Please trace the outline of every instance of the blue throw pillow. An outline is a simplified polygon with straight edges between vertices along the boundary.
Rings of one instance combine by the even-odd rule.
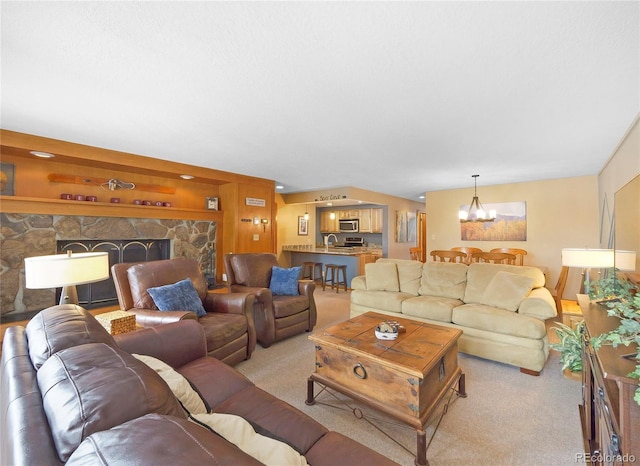
[[[288,268],[284,268],[273,265],[270,283],[270,289],[273,295],[299,295],[298,286],[298,281],[302,270],[302,266]]]
[[[159,310],[164,311],[188,311],[195,312],[199,318],[207,314],[201,300],[190,278],[188,278],[172,284],[158,287],[149,288],[148,291]]]

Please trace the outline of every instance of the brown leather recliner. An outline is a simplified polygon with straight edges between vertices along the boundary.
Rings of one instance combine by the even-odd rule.
[[[286,295],[273,295],[270,289],[271,272],[273,266],[279,266],[275,254],[269,253],[246,253],[242,254],[225,254],[224,259],[227,281],[230,292],[247,292],[255,295],[254,316],[258,343],[264,347],[269,347],[272,343],[306,331],[311,331],[315,325],[317,320],[316,304],[313,295],[315,288],[315,283],[310,280],[299,280],[298,285],[299,295],[290,296]]]
[[[136,313],[136,322],[144,327],[150,327],[186,319],[197,319],[205,331],[208,355],[216,358],[227,364],[232,365],[249,358],[256,346],[256,334],[253,315],[255,297],[251,293],[243,292],[227,294],[217,293],[208,293],[206,281],[198,263],[195,259],[177,258],[173,259],[134,263],[121,263],[112,266],[112,273],[119,302],[122,309]],[[189,310],[179,311],[159,311],[147,289],[172,284],[190,277],[202,302],[206,315],[198,318],[195,313]]]

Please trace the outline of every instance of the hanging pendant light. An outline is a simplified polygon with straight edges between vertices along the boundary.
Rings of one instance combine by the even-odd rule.
[[[308,211],[307,205],[305,205],[304,221],[305,220],[309,220],[310,217]]]
[[[477,178],[480,175],[471,175],[474,179],[474,195],[467,212],[460,210],[459,213],[459,218],[461,223],[474,222],[493,222],[496,218],[496,211],[492,210],[487,214],[479,200],[477,194]]]

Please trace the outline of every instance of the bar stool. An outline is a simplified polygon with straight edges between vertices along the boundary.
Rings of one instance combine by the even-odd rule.
[[[308,279],[312,280],[316,283],[323,284],[323,263],[317,262],[307,261],[309,262],[303,262],[302,279]]]
[[[336,284],[336,293],[338,293],[341,283],[344,287],[345,291],[347,291],[346,273],[347,265],[327,264],[325,274],[325,279],[323,283],[323,292],[325,289],[326,284],[330,281],[331,283],[331,290]],[[340,281],[340,273],[342,278]]]

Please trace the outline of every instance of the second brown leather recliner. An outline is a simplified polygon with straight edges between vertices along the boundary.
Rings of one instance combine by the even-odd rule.
[[[257,339],[261,346],[268,347],[273,343],[303,332],[312,330],[317,320],[316,304],[313,295],[315,288],[315,283],[310,280],[298,280],[298,295],[274,295],[270,288],[272,268],[280,266],[274,253],[245,253],[243,254],[225,254],[224,259],[227,281],[230,292],[245,292],[254,294],[256,298],[254,310],[254,317]]]

